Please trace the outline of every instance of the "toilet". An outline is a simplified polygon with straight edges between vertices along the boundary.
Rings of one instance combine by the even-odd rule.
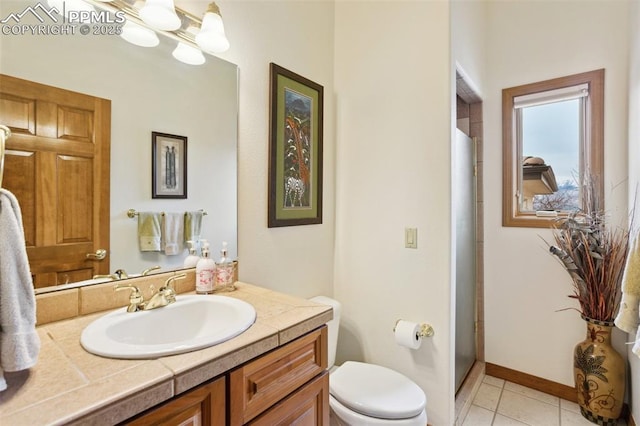
[[[367,363],[348,361],[339,366],[334,367],[341,310],[341,304],[335,300],[322,295],[309,299],[314,302],[331,306],[333,310],[334,319],[328,322],[328,367],[330,371],[330,393],[329,398],[331,413],[331,425],[342,426],[386,425],[391,426],[427,426],[426,397],[421,388],[407,377],[389,368]]]

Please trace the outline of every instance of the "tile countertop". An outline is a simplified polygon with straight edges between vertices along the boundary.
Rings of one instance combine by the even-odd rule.
[[[149,360],[126,360],[105,358],[88,353],[80,345],[80,335],[84,327],[106,312],[99,313],[43,325],[37,328],[42,343],[38,364],[32,369],[14,373],[4,373],[9,388],[0,394],[0,425],[116,424],[198,385],[264,353],[289,342],[329,321],[334,316],[330,307],[244,283],[239,283],[236,291],[220,294],[245,300],[256,308],[257,321],[244,333],[226,342],[197,351]]]

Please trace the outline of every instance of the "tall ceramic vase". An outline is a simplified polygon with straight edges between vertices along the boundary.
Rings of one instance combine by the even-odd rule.
[[[574,374],[579,403],[582,415],[594,423],[601,425],[616,425],[622,409],[625,389],[625,365],[622,357],[611,345],[611,333],[614,323],[594,320],[583,316],[587,326],[587,336],[585,340],[577,344],[574,351]]]

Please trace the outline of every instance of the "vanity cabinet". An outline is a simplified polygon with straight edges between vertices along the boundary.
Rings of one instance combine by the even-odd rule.
[[[224,426],[226,422],[226,377],[223,376],[189,391],[182,395],[178,396],[156,408],[154,408],[124,424],[130,426],[174,425],[187,426],[191,425],[212,426]]]
[[[296,424],[303,425],[329,425],[329,375],[327,369],[327,326],[315,330],[242,365],[220,377],[183,394],[125,423],[132,426],[153,425],[194,425],[211,426],[226,425],[237,426],[246,424],[267,426]]]

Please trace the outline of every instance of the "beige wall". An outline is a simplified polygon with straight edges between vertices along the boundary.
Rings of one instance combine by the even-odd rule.
[[[337,206],[335,296],[344,303],[338,362],[348,359],[365,360],[392,368],[409,376],[427,392],[429,423],[436,425],[451,424],[453,414],[451,314],[450,171],[450,144],[453,78],[450,65],[449,2],[388,2],[375,2],[375,7],[366,2],[337,2],[335,28],[335,69],[337,136]],[[392,331],[395,321],[399,319],[432,323],[436,336],[425,341],[419,350],[410,350],[395,344]],[[418,227],[418,249],[404,249],[404,227]]]
[[[463,71],[469,81],[468,82],[481,98],[483,94],[486,77],[486,20],[487,2],[483,0],[456,0],[451,2],[451,47],[454,66]]]
[[[238,64],[240,71],[239,85],[240,97],[238,162],[239,166],[238,192],[239,208],[239,255],[241,280],[303,297],[310,297],[318,294],[333,295],[335,204],[335,143],[333,65],[334,3],[326,1],[231,1],[218,1],[231,47],[222,57]],[[267,189],[269,135],[268,131],[269,107],[269,65],[271,61],[324,86],[324,161],[323,224],[267,229]],[[198,1],[196,5],[202,9],[207,2]]]
[[[484,108],[485,148],[485,290],[486,361],[568,385],[573,387],[572,358],[574,344],[584,338],[585,330],[583,322],[575,310],[557,311],[575,305],[567,296],[572,290],[568,275],[547,251],[547,246],[541,238],[551,241],[551,232],[539,229],[505,228],[501,227],[501,89],[513,86],[605,67],[605,168],[606,208],[615,221],[625,222],[627,207],[627,117],[629,10],[629,2],[541,2],[535,1],[497,2],[488,4],[486,85]],[[622,351],[624,337],[620,333],[613,337]]]

